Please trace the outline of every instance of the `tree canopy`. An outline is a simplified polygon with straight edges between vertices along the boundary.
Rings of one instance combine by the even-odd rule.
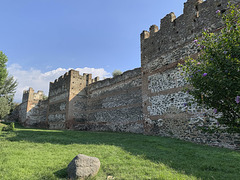
[[[8,60],[6,55],[1,51],[0,52],[0,85],[4,85],[3,84],[8,75],[6,67],[6,64]]]
[[[17,85],[17,81],[16,80],[15,81],[13,76],[9,76],[7,70],[6,64],[8,60],[7,56],[1,51],[0,52],[0,91],[0,118],[2,118],[10,112],[11,108],[13,108],[13,99],[16,89]]]

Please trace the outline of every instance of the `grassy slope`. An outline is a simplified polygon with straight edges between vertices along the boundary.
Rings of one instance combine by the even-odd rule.
[[[129,180],[134,179],[138,180],[147,179],[225,179],[237,180],[240,176],[240,152],[233,151],[225,149],[208,147],[168,138],[156,137],[124,133],[94,132],[64,131],[25,129],[19,128],[14,133],[4,132],[0,135],[0,178],[5,180],[10,179],[66,179],[67,175],[66,168],[69,162],[79,153],[100,158],[101,163],[101,167],[96,179],[106,179],[107,176],[112,176],[116,179],[125,179]]]

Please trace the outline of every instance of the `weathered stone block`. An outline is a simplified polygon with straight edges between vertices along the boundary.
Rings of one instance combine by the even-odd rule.
[[[94,157],[87,156],[82,154],[79,154],[70,162],[67,168],[68,176],[71,180],[75,179],[79,179],[84,180],[87,178],[96,176],[100,168],[100,162],[98,158]]]

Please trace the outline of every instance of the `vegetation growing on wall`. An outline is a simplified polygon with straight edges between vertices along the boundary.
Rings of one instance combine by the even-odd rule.
[[[118,75],[121,75],[122,73],[123,72],[119,70],[115,70],[112,72],[112,76],[115,77]]]
[[[198,104],[202,105],[207,108],[212,108],[215,114],[219,114],[218,123],[227,126],[227,130],[230,132],[240,132],[240,12],[239,8],[233,5],[229,5],[227,11],[223,14],[218,10],[215,14],[223,19],[225,25],[220,33],[213,33],[208,30],[204,30],[201,38],[194,40],[195,43],[200,52],[199,57],[195,60],[190,58],[186,60],[184,65],[181,65],[185,73],[187,81],[189,82],[191,86],[188,90],[189,94],[194,97]]]

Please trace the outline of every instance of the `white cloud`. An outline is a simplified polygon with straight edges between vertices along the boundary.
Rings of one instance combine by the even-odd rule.
[[[54,81],[56,79],[70,70],[71,68],[67,69],[63,68],[57,68],[57,69],[42,73],[41,70],[31,68],[31,69],[27,70],[23,70],[21,66],[18,64],[13,64],[8,67],[8,71],[10,75],[14,76],[15,79],[17,79],[18,83],[14,100],[17,102],[21,102],[23,90],[28,90],[30,86],[31,87],[37,92],[39,90],[43,90],[44,94],[48,95],[49,85],[49,83]],[[78,72],[82,75],[84,73],[91,73],[94,77],[99,76],[101,80],[105,77],[110,77],[110,73],[109,73],[102,68],[97,69],[85,67],[86,68],[76,68],[75,70],[80,71]]]

